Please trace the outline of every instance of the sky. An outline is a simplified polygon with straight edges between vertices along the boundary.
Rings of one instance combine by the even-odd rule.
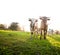
[[[30,25],[29,27],[30,23],[29,20],[28,22],[29,18],[34,18],[38,19],[40,25],[41,20],[40,22],[39,17],[41,16],[45,16],[50,17],[50,21],[48,21],[48,25],[49,29],[52,29],[57,30],[55,29],[60,30],[60,0],[0,0],[0,23],[5,24],[7,24],[8,27],[12,22],[18,22],[21,27],[24,27],[25,31],[29,31],[30,29]]]

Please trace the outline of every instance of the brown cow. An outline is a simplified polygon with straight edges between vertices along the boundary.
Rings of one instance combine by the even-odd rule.
[[[37,26],[37,22],[38,20],[33,18],[28,20],[30,21],[30,25],[31,37],[32,39],[32,35],[35,33],[36,35],[38,31],[37,32],[38,27]]]
[[[47,29],[48,29],[47,20],[50,20],[49,17],[43,16],[44,17],[40,17],[41,21],[41,25],[40,29],[41,33],[40,40],[42,37],[43,32],[44,34],[44,39],[46,39]]]

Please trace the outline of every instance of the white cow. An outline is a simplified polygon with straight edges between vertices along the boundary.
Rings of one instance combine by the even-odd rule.
[[[38,23],[37,22],[38,20],[33,18],[29,18],[30,24],[30,25],[31,37],[32,39],[32,35],[35,34],[37,35],[38,31]]]

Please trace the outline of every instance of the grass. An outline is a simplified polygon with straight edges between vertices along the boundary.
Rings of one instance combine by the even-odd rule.
[[[47,38],[45,41],[44,39],[40,40],[39,38],[34,38],[34,36],[31,40],[30,37],[30,33],[29,32],[25,32],[11,31],[0,31],[0,55],[60,55],[60,35],[57,35],[47,36]]]

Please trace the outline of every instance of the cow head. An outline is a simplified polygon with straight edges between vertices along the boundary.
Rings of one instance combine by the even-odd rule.
[[[32,18],[33,19],[29,18],[30,23],[31,22],[30,26],[33,27],[35,26],[35,23],[39,20]]]
[[[49,18],[51,17],[42,16],[44,17],[40,17],[41,20],[46,23],[48,19],[49,21],[50,19]]]

